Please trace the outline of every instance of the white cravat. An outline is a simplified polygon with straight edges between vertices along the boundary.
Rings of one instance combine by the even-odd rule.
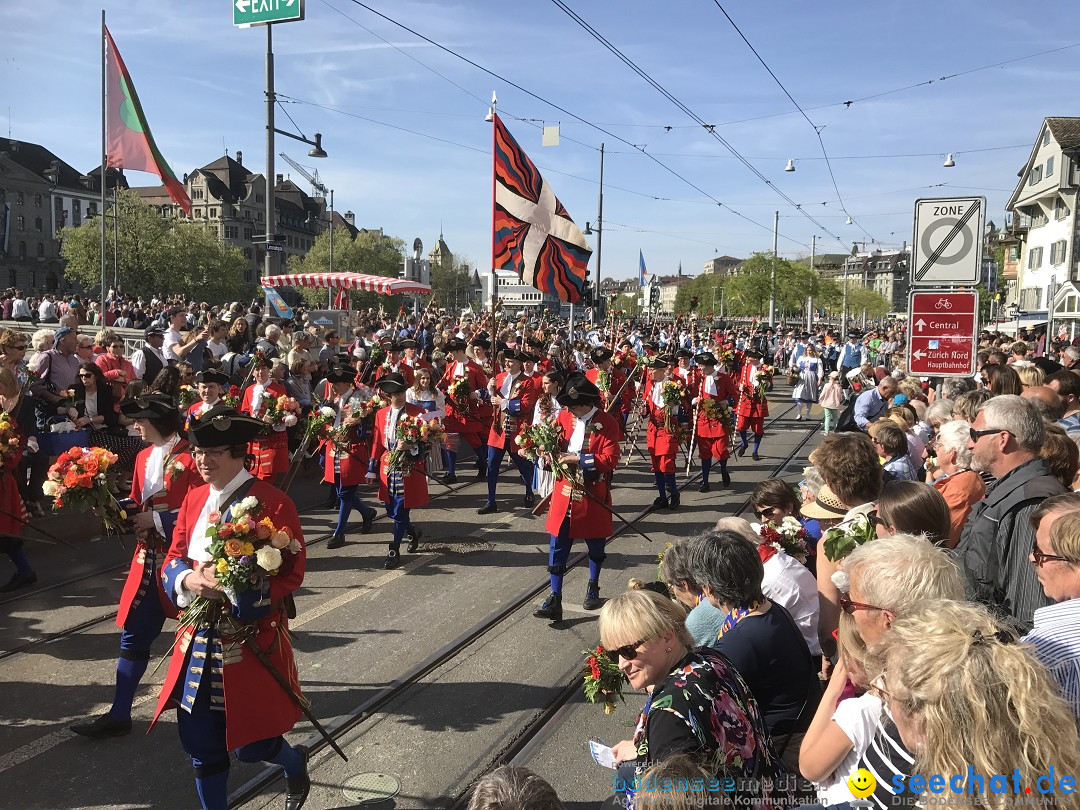
[[[663,382],[654,382],[651,397],[654,405],[658,407],[664,407],[664,403],[662,395]]]
[[[676,372],[682,377],[688,381],[691,373],[690,368],[677,367]]]
[[[715,374],[703,376],[703,393],[709,395],[716,395],[717,393]]]
[[[586,429],[588,424],[597,412],[597,408],[593,407],[588,414],[580,418],[575,417],[575,422],[573,430],[568,442],[567,453],[581,453],[585,444]]]
[[[226,503],[237,489],[253,476],[246,469],[242,470],[220,490],[211,485],[205,504],[189,534],[188,541],[187,558],[196,563],[208,562],[210,558],[206,533],[209,526],[209,515],[220,508],[222,503]],[[186,575],[177,581],[177,606],[185,609],[194,597],[194,593],[184,588],[183,583],[187,579]]]
[[[508,400],[516,378],[508,373],[507,373],[504,378],[500,391],[500,395],[503,401],[500,410],[508,410]]]
[[[396,424],[403,409],[391,406],[386,422],[385,437],[385,441],[387,448],[391,447],[392,443],[396,442]]]
[[[165,473],[164,464],[165,460],[179,441],[180,435],[175,435],[164,444],[153,446],[145,463],[141,499],[144,503],[165,488]]]
[[[251,406],[252,416],[258,416],[263,407],[263,393],[266,391],[265,386],[255,383],[252,388],[252,393]]]
[[[337,396],[338,408],[338,412],[334,424],[335,428],[340,427],[344,414],[345,409],[350,399],[356,391],[355,387],[351,389],[338,398]]]
[[[454,364],[454,369],[452,377],[456,377],[467,376],[466,371],[466,364],[463,362],[458,362]]]

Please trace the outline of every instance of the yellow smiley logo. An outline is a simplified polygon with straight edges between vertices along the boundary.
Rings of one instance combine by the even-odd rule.
[[[853,773],[847,780],[847,785],[851,793],[857,798],[865,798],[873,793],[876,787],[876,779],[870,771],[864,768],[860,768]]]

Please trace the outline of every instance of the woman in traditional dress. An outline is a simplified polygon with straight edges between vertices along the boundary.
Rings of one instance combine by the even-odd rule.
[[[804,352],[798,359],[795,366],[798,376],[798,381],[793,389],[792,398],[797,404],[797,420],[801,421],[805,410],[806,418],[809,419],[812,406],[818,400],[823,368],[814,345],[807,345]]]

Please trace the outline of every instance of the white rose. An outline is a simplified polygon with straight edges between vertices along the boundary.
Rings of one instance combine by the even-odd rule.
[[[283,418],[283,423],[286,427],[290,427],[294,426],[297,422],[297,418],[294,414],[288,413]]]
[[[50,497],[55,497],[57,490],[57,483],[47,479],[43,484],[43,494]]]
[[[330,418],[336,418],[336,413],[334,409],[328,406],[323,406],[320,410],[320,414],[325,417]]]
[[[790,529],[796,531],[802,528],[802,526],[798,519],[790,516],[785,516],[781,523],[781,529]]]
[[[259,504],[255,497],[249,495],[242,500],[233,511],[235,516],[240,516],[251,513],[257,509]]]
[[[850,581],[847,572],[842,570],[838,570],[831,575],[831,582],[843,593],[848,593],[850,588]]]
[[[290,552],[295,554],[300,552],[302,548],[301,544],[299,540],[294,537],[289,543],[288,547],[287,547]]]
[[[274,572],[282,565],[282,556],[281,551],[271,546],[265,546],[260,548],[256,552],[256,561],[259,567],[268,572]]]

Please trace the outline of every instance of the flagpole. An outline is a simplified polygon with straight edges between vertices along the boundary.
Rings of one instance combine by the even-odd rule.
[[[496,247],[496,222],[495,218],[496,202],[496,178],[495,159],[497,144],[497,99],[496,94],[493,90],[490,112],[492,117],[492,238],[491,261],[491,308],[492,332],[492,341],[496,337],[494,325],[496,313],[497,291],[497,277],[495,265]]]
[[[106,42],[105,9],[101,13],[101,148],[100,192],[101,196],[100,211],[100,243],[101,307],[104,314],[106,291],[106,192],[107,136],[106,129],[107,125],[106,86]]]

